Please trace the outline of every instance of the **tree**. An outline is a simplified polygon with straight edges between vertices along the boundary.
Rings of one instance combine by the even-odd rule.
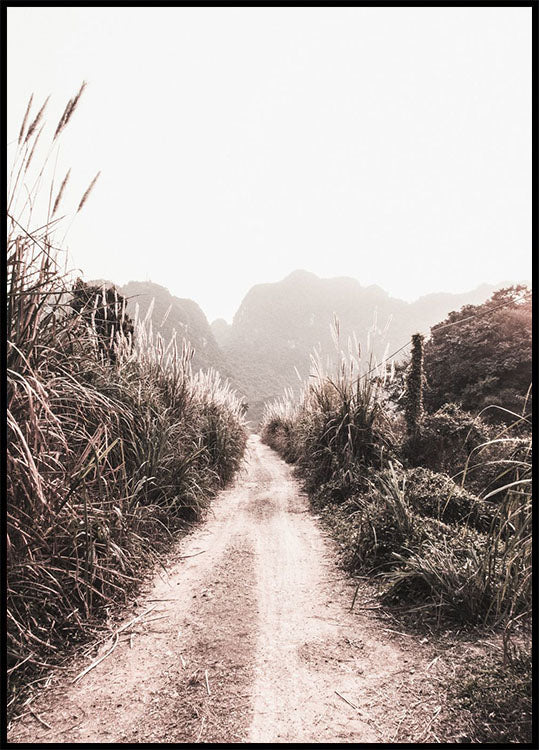
[[[519,413],[522,412],[532,377],[532,314],[531,292],[526,286],[520,285],[501,289],[482,305],[466,305],[458,311],[451,312],[447,319],[431,328],[431,336],[424,348],[424,362],[427,384],[424,396],[427,409],[432,412],[446,403],[458,403],[467,411],[477,413],[490,404],[495,404]],[[484,417],[494,421],[502,419],[502,414],[497,410],[490,410]]]
[[[110,362],[115,362],[116,356],[114,345],[115,334],[120,331],[126,336],[133,333],[134,329],[133,322],[126,312],[126,299],[113,287],[106,288],[101,286],[87,284],[78,278],[72,290],[72,297],[70,304],[75,313],[94,329],[97,335],[99,350]]]

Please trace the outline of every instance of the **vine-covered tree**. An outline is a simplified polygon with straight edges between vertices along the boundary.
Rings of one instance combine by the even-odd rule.
[[[416,436],[418,432],[423,412],[423,355],[424,337],[418,333],[412,336],[412,351],[410,367],[406,381],[405,408],[405,416],[407,427],[408,436]]]
[[[525,286],[519,285],[502,289],[494,293],[491,298],[481,305],[468,305],[448,315],[447,319],[431,328],[431,337],[424,348],[424,364],[428,387],[424,392],[425,406],[431,412],[450,402],[460,404],[465,410],[476,413],[492,403],[518,413],[522,412],[532,377],[532,312],[531,291]],[[501,412],[493,410],[484,417],[496,420],[501,418]]]

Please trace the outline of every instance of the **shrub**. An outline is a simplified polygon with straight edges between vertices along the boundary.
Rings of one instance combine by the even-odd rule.
[[[264,413],[262,431],[263,439],[284,457],[296,463],[297,471],[309,492],[314,492],[323,484],[334,480],[349,488],[353,487],[359,477],[372,466],[382,466],[386,456],[393,454],[394,439],[390,418],[383,401],[385,376],[369,376],[373,367],[370,359],[368,372],[362,375],[355,361],[341,353],[340,365],[333,375],[326,374],[319,359],[313,357],[314,373],[304,386],[298,402],[294,402],[291,392],[282,399],[267,405]]]
[[[406,472],[405,477],[406,484],[405,489],[406,498],[411,508],[421,515],[431,517],[449,523],[460,523],[474,528],[484,533],[488,533],[496,514],[496,508],[490,503],[481,500],[457,484],[445,474],[436,473],[427,468],[417,467]]]
[[[383,600],[411,604],[425,614],[429,612],[439,621],[443,615],[473,623],[499,624],[527,614],[531,600],[531,443],[522,428],[526,417],[517,418],[514,436],[506,426],[498,435],[480,417],[469,414],[453,403],[421,417],[421,385],[420,340],[416,340],[416,392],[406,425],[403,416],[386,407],[385,374],[369,379],[370,371],[361,376],[343,358],[337,373],[329,378],[318,366],[295,403],[291,396],[266,408],[264,440],[293,460],[311,498],[340,545],[343,563],[352,570],[360,569],[383,577]],[[399,464],[399,443],[407,465]]]
[[[529,526],[516,512],[480,500],[455,484],[449,477],[421,469],[405,470],[391,464],[387,470],[369,472],[370,490],[358,492],[343,500],[338,494],[344,490],[335,481],[323,486],[313,496],[315,504],[340,546],[342,564],[349,569],[382,576],[381,598],[388,603],[420,607],[424,615],[429,612],[437,620],[444,616],[469,622],[500,622],[521,612],[529,605],[531,561],[527,547]]]
[[[328,505],[340,504],[345,502],[350,498],[358,497],[364,490],[367,483],[367,472],[364,470],[352,470],[344,474],[336,474],[333,478],[313,489],[311,493],[311,502],[314,508],[320,509]]]
[[[492,595],[482,575],[481,560],[488,543],[487,539],[474,530],[454,525],[445,525],[432,520],[428,523],[422,524],[421,541],[413,551],[409,549],[394,555],[396,564],[385,576],[385,586],[382,597],[384,601],[401,603],[405,602],[419,605],[425,616],[428,611],[438,620],[445,615],[461,621],[476,622],[485,620],[491,604]]]
[[[324,522],[339,545],[341,564],[350,571],[376,575],[380,584],[381,601],[395,605],[408,606],[419,605],[424,615],[429,612],[434,619],[442,615],[460,620],[475,620],[488,604],[482,594],[479,601],[473,579],[466,589],[470,561],[478,560],[487,543],[486,537],[471,529],[444,523],[415,513],[398,497],[381,496],[374,499],[365,496],[350,499],[340,506],[326,506],[321,512]],[[425,562],[425,556],[430,548],[441,551],[443,567],[439,568],[439,560],[430,558]],[[422,561],[420,572],[415,571],[418,555]]]
[[[294,424],[292,420],[276,416],[264,424],[262,432],[262,439],[286,461],[292,463],[297,460],[297,452],[294,437]]]
[[[503,498],[503,494],[500,490],[518,480],[531,467],[531,432],[527,433],[520,427],[518,436],[511,435],[506,427],[499,436],[495,436],[481,444],[471,451],[462,470],[455,475],[455,479],[469,487],[483,497],[490,496],[493,502],[499,503]]]
[[[446,404],[433,414],[427,414],[423,416],[417,432],[406,439],[403,446],[403,454],[409,466],[422,466],[438,472],[444,472],[451,476],[463,470],[470,452],[489,439],[490,433],[487,426],[479,417],[475,417],[454,404]]]

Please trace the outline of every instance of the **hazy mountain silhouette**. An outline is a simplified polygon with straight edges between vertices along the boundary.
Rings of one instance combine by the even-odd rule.
[[[230,326],[224,319],[216,319],[210,326],[201,308],[193,300],[175,297],[163,286],[150,282],[132,282],[116,288],[128,299],[128,311],[134,317],[137,304],[140,316],[145,317],[153,298],[155,302],[151,316],[154,331],[159,331],[167,343],[176,329],[178,341],[188,340],[195,350],[193,365],[195,369],[215,366],[249,404],[248,416],[256,426],[266,401],[281,396],[286,388],[299,388],[300,380],[309,374],[313,349],[318,346],[324,358],[336,356],[337,350],[330,330],[335,317],[339,320],[339,346],[346,351],[350,337],[356,336],[363,362],[368,361],[371,354],[379,360],[407,342],[412,334],[418,331],[428,333],[430,327],[444,319],[450,311],[459,309],[466,304],[481,304],[497,289],[514,283],[484,284],[471,291],[459,294],[443,293],[428,294],[411,303],[392,297],[378,285],[362,286],[358,280],[346,277],[323,279],[308,271],[297,270],[279,282],[254,285],[244,298]],[[399,357],[408,355],[406,349]]]
[[[213,333],[205,315],[197,303],[190,299],[173,296],[164,286],[151,282],[131,281],[122,286],[116,285],[118,292],[127,298],[127,310],[132,319],[138,313],[140,319],[144,319],[153,300],[153,308],[150,316],[154,333],[160,332],[166,345],[176,330],[177,345],[181,346],[183,340],[189,341],[195,351],[192,362],[194,370],[216,367],[225,377],[230,374],[225,358],[216,341]],[[103,283],[113,285],[111,281],[100,280],[89,283]]]
[[[213,367],[217,368],[224,374],[229,373],[224,357],[219,347],[206,317],[199,305],[191,299],[181,298],[174,296],[164,287],[151,282],[141,282],[131,281],[118,290],[128,298],[128,310],[133,313],[138,303],[140,314],[144,318],[153,298],[155,300],[152,315],[154,329],[160,332],[167,343],[176,329],[178,343],[184,339],[190,342],[194,349],[193,364],[194,369]]]
[[[339,321],[341,348],[347,349],[349,337],[356,335],[363,360],[368,359],[371,352],[379,361],[385,352],[390,353],[399,348],[417,331],[428,333],[430,327],[465,304],[481,304],[501,285],[484,284],[472,291],[460,294],[438,293],[426,295],[411,303],[392,297],[379,286],[363,286],[355,279],[344,277],[322,279],[307,271],[297,270],[279,282],[256,285],[247,293],[234,318],[232,326],[226,328],[220,323],[214,330],[237,381],[241,386],[250,405],[249,416],[256,420],[260,417],[264,402],[281,395],[286,387],[298,388],[299,384],[298,373],[303,378],[309,374],[311,352],[319,344],[324,357],[337,354],[337,350],[331,334],[331,325],[336,315]]]
[[[211,324],[211,329],[217,343],[219,347],[223,347],[227,345],[230,337],[232,328],[230,324],[226,321],[221,318],[214,320]]]

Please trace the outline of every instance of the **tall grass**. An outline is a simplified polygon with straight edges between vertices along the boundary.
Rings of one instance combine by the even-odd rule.
[[[449,553],[434,540],[427,540],[410,557],[399,556],[404,565],[388,574],[391,590],[395,591],[404,583],[408,588],[416,584],[420,589],[428,579],[428,592],[434,608],[445,607],[471,621],[504,626],[508,635],[516,622],[525,619],[531,614],[532,596],[532,498],[531,432],[523,438],[522,423],[528,421],[528,417],[515,415],[513,424],[502,428],[499,435],[487,441],[471,452],[462,474],[463,483],[473,455],[473,466],[477,469],[491,469],[492,465],[499,468],[495,477],[490,471],[490,484],[496,488],[484,491],[482,499],[476,499],[475,508],[489,509],[479,528],[483,533],[473,542]],[[459,497],[460,487],[448,501],[452,503]],[[510,437],[513,430],[520,436],[516,439]],[[490,517],[490,523],[485,527],[484,519]],[[470,526],[471,514],[464,522]]]
[[[336,371],[324,371],[315,357],[311,376],[295,402],[291,394],[266,406],[262,432],[264,441],[294,463],[316,507],[321,510],[340,543],[347,564],[378,576],[384,599],[429,614],[438,622],[446,616],[476,623],[503,624],[507,629],[527,615],[531,606],[531,436],[523,431],[521,422],[527,418],[518,414],[513,428],[519,437],[512,437],[510,428],[475,447],[466,460],[467,449],[455,449],[455,439],[436,442],[437,451],[447,447],[448,455],[436,455],[439,466],[455,465],[455,457],[464,456],[455,478],[417,465],[402,418],[387,406],[384,387],[390,373],[370,363],[366,373],[361,373],[361,363],[343,353]],[[463,486],[473,469],[476,488],[480,477],[488,477],[488,485],[480,498]],[[474,419],[455,409],[463,424]],[[419,446],[423,419],[418,421],[416,442]]]
[[[502,584],[496,588],[496,594],[491,605],[493,616],[506,622],[507,632],[511,629],[516,621],[531,613],[532,597],[532,444],[531,422],[526,412],[527,398],[521,415],[514,414],[512,422],[501,429],[496,437],[478,448],[479,457],[484,449],[487,453],[486,463],[500,468],[490,484],[486,489],[482,499],[497,501],[498,507],[495,521],[491,528],[491,542],[481,570],[488,585],[492,586],[492,580],[497,577]],[[501,409],[494,405],[492,409]]]
[[[73,305],[72,278],[63,272],[61,251],[55,245],[55,231],[60,225],[51,215],[64,199],[65,177],[56,196],[51,183],[46,215],[39,221],[33,220],[43,192],[44,165],[32,173],[32,159],[42,128],[44,107],[33,117],[30,102],[11,173],[7,247],[7,425],[8,670],[13,704],[18,688],[59,660],[66,646],[86,635],[90,624],[127,599],[144,573],[183,525],[200,517],[214,493],[231,479],[241,463],[246,437],[240,402],[216,372],[192,374],[190,345],[172,340],[166,347],[159,333],[153,333],[149,316],[125,328],[125,303],[117,299],[117,326],[110,331],[108,346],[115,356],[106,356],[95,319],[109,308],[107,289],[95,298],[95,309],[90,317]],[[55,132],[48,159],[78,102],[82,89],[68,104]],[[77,206],[87,200],[94,181]]]
[[[310,491],[338,475],[343,483],[351,485],[361,476],[362,471],[373,465],[382,466],[387,456],[391,455],[394,439],[388,413],[383,401],[384,385],[390,374],[384,365],[377,366],[372,353],[365,362],[360,355],[359,347],[350,341],[346,350],[341,347],[338,321],[331,327],[338,358],[336,364],[324,363],[318,351],[311,358],[311,374],[301,391],[298,401],[294,403],[293,394],[289,392],[281,399],[267,405],[262,420],[262,438],[288,459],[296,461]],[[377,376],[366,376],[374,370]]]

